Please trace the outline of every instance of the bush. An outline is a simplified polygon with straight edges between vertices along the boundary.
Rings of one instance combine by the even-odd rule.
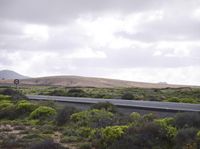
[[[5,95],[0,95],[0,102],[3,100],[11,100],[11,96]]]
[[[68,149],[64,147],[59,144],[54,142],[51,140],[45,140],[45,141],[35,144],[34,144],[29,148],[32,149]]]
[[[103,110],[94,109],[90,110],[84,111],[77,113],[71,115],[71,120],[77,124],[78,126],[93,127],[104,127],[109,123],[110,123],[114,115],[110,112]]]
[[[197,113],[193,112],[195,113],[180,113],[176,115],[174,121],[174,125],[179,128],[186,128],[193,127],[200,128],[200,114],[196,112]]]
[[[183,149],[188,147],[190,149],[197,149],[197,141],[196,139],[197,129],[191,128],[187,128],[185,129],[181,129],[178,133],[175,139],[176,147],[178,149]]]
[[[148,149],[152,148],[161,149],[168,149],[172,147],[170,145],[169,147],[169,142],[171,142],[166,135],[166,133],[158,124],[152,123],[148,123],[143,126],[134,127],[128,128],[128,129],[124,134],[123,136],[113,142],[108,148],[111,149],[134,149]]]
[[[130,100],[134,100],[135,99],[132,93],[128,92],[125,92],[122,96],[121,98],[124,99]]]
[[[108,126],[108,127],[97,130],[96,131],[93,135],[93,146],[96,148],[103,148],[107,149],[109,145],[110,145],[115,141],[119,139],[124,133],[127,130],[128,126]]]
[[[137,122],[142,118],[140,114],[136,112],[132,112],[130,115],[130,117],[133,122]]]
[[[6,88],[8,89],[3,89],[5,90],[1,91],[1,94],[6,95],[7,95],[11,96],[12,100],[16,100],[27,99],[27,97],[18,91],[14,90],[10,88]]]
[[[117,107],[114,105],[108,102],[101,102],[97,103],[91,106],[91,109],[95,109],[104,110],[114,113],[118,112],[117,111]]]
[[[48,94],[48,95],[55,96],[66,96],[66,92],[63,90],[54,90],[49,93]]]
[[[79,149],[92,149],[92,147],[91,143],[86,142],[84,143],[83,143],[79,145]]]
[[[69,123],[70,117],[73,113],[77,112],[77,110],[73,107],[69,107],[67,106],[65,107],[61,110],[59,111],[57,115],[55,121],[56,119],[56,124],[60,126],[66,124],[68,121]]]
[[[28,115],[37,108],[37,105],[36,105],[25,100],[20,101],[18,102],[16,107],[18,115]]]
[[[33,119],[38,119],[42,120],[50,118],[53,118],[51,117],[56,115],[56,110],[50,107],[42,106],[39,107],[32,112],[31,111],[30,118]]]
[[[86,92],[80,89],[79,89],[73,88],[75,89],[71,89],[67,92],[67,96],[74,97],[87,97],[87,96]]]
[[[0,119],[4,119],[2,118],[9,119],[13,119],[17,117],[16,113],[16,109],[14,104],[9,101],[1,101],[0,106]]]

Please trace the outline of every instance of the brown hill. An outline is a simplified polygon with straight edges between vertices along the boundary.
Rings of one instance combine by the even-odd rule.
[[[150,83],[138,82],[119,80],[112,79],[98,78],[89,77],[73,76],[53,76],[51,77],[47,77],[35,78],[20,80],[20,84],[29,85],[38,85],[53,86],[57,86],[76,87],[94,87],[105,88],[124,87],[129,87],[148,88],[165,88],[170,87],[170,88],[189,87],[194,87],[196,86],[177,85],[168,84],[164,83]],[[0,80],[0,84],[12,84],[13,82],[13,80]]]

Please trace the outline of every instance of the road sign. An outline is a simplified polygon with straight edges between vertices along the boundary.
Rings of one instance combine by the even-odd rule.
[[[16,79],[15,78],[14,83],[16,85],[16,89],[17,88],[20,81],[18,80],[20,79]]]

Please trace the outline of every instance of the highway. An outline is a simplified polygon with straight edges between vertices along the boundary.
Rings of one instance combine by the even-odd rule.
[[[200,112],[200,104],[196,104],[180,103],[165,102],[147,101],[126,100],[120,99],[107,99],[91,98],[73,97],[54,96],[35,95],[27,95],[27,97],[31,100],[48,100],[61,102],[65,102],[77,104],[92,104],[100,102],[109,102],[119,107],[127,108],[140,109],[152,111],[157,111],[176,112]]]

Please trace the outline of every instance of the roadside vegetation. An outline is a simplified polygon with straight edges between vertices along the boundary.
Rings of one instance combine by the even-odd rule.
[[[0,149],[42,149],[46,148],[51,149],[134,149],[200,149],[200,113],[179,113],[172,117],[159,118],[159,117],[151,113],[144,115],[134,112],[129,115],[124,115],[118,112],[116,107],[109,103],[98,103],[93,105],[87,110],[82,111],[73,107],[65,106],[58,106],[52,102],[32,102],[25,98],[22,93],[13,90],[16,94],[10,94],[4,91],[6,90],[1,88],[0,93]],[[16,96],[21,98],[13,98]],[[85,89],[84,92],[88,93]]]
[[[21,91],[25,94],[49,95],[58,96],[80,97],[105,98],[109,99],[113,98],[117,99],[138,100],[159,101],[175,102],[186,103],[190,103],[199,104],[200,102],[200,88],[173,88],[155,89],[135,88],[73,88],[55,87],[51,87],[45,86],[47,87],[32,86],[34,87],[21,87]]]

